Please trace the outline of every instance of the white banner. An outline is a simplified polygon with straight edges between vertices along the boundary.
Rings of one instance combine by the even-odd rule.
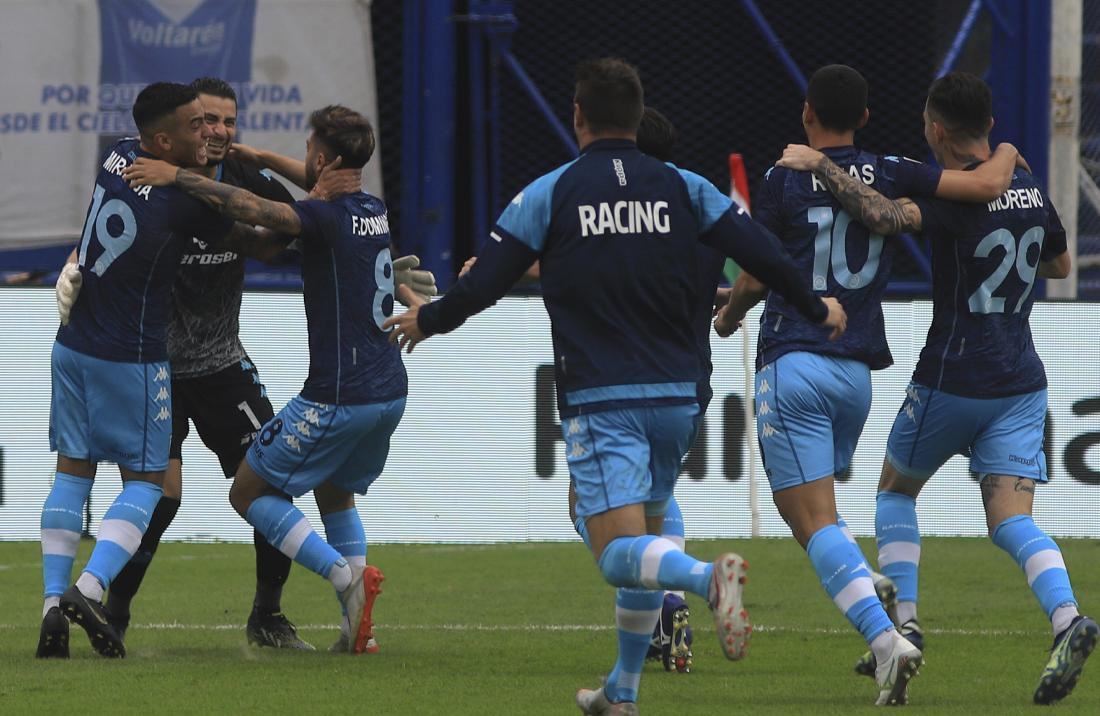
[[[548,318],[539,298],[507,298],[450,335],[431,338],[407,358],[411,395],[384,474],[358,504],[372,542],[471,542],[573,540],[566,504],[568,476],[554,400]],[[1053,480],[1037,491],[1035,514],[1038,525],[1058,536],[1100,537],[1100,375],[1093,368],[1100,339],[1100,305],[1045,303],[1036,306],[1030,323],[1050,381],[1048,462]],[[0,539],[37,539],[40,510],[54,474],[54,457],[48,450],[51,346],[57,323],[51,289],[0,288],[0,388]],[[706,416],[706,428],[677,487],[689,537],[742,537],[750,535],[748,457],[743,415],[744,370],[739,341],[714,338],[716,396]],[[886,304],[886,320],[896,366],[875,373],[873,406],[847,481],[837,485],[838,508],[856,534],[873,535],[876,486],[887,437],[931,318],[929,302]],[[241,318],[242,338],[263,379],[276,410],[299,391],[307,371],[305,322],[300,294],[246,294]],[[193,430],[184,447],[184,503],[166,539],[250,541],[252,530],[227,505],[228,482]],[[923,534],[983,536],[985,527],[979,490],[959,456],[931,480],[917,504]],[[116,467],[102,464],[91,499],[92,533],[120,486]],[[790,534],[771,503],[767,483],[758,485],[762,535],[779,537]],[[307,496],[298,503],[319,527],[316,510]],[[755,343],[755,312],[748,322]]]
[[[239,140],[296,157],[304,156],[309,112],[328,104],[343,104],[366,114],[377,129],[377,105],[369,3],[344,0],[98,0],[5,0],[0,8],[0,66],[5,101],[0,111],[0,249],[41,246],[76,241],[87,210],[92,180],[102,151],[119,137],[136,134],[130,111],[137,92],[151,81],[188,82],[200,76],[217,76],[230,82],[238,92]],[[367,191],[382,196],[380,160],[377,152],[364,173]]]

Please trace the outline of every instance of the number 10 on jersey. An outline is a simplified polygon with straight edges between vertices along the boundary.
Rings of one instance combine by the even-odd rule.
[[[807,222],[818,226],[814,247],[813,278],[812,290],[823,291],[828,289],[828,272],[831,266],[834,279],[842,287],[848,289],[860,289],[870,284],[878,270],[884,239],[882,235],[870,234],[867,241],[867,257],[861,269],[854,273],[850,269],[847,256],[847,233],[853,218],[843,209],[835,214],[832,207],[814,207],[807,210]]]

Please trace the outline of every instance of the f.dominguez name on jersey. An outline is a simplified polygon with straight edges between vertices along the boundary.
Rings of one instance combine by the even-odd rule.
[[[389,234],[388,215],[384,214],[377,216],[358,216],[353,214],[351,217],[352,223],[351,233],[358,236],[364,236],[368,235],[375,236]]]

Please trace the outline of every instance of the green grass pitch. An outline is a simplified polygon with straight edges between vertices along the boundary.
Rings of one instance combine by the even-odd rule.
[[[324,652],[336,635],[337,602],[326,582],[296,566],[284,594],[284,609],[319,653],[292,653],[247,647],[243,629],[253,589],[253,551],[250,545],[165,544],[161,549],[135,604],[126,660],[107,661],[93,653],[82,630],[73,628],[69,662],[34,660],[40,610],[39,546],[35,543],[0,543],[0,713],[165,713],[570,714],[574,689],[595,686],[614,661],[613,596],[581,544],[372,546],[369,558],[388,576],[374,611],[381,653],[355,657]],[[690,597],[695,633],[695,671],[688,675],[667,674],[654,664],[646,665],[639,705],[646,714],[870,714],[876,691],[872,682],[851,672],[865,646],[821,590],[800,548],[789,540],[694,541],[688,548],[703,559],[732,548],[751,562],[745,602],[756,627],[747,659],[733,664],[721,657],[708,611],[700,600]],[[986,540],[927,538],[923,541],[921,621],[926,630],[927,663],[910,687],[911,711],[927,714],[1033,714],[1031,696],[1050,644],[1049,626],[1014,563]],[[1100,613],[1100,541],[1062,540],[1062,547],[1076,592],[1086,612]],[[1059,713],[1100,714],[1100,657],[1093,657],[1073,695],[1055,707]],[[77,564],[83,565],[92,543],[84,542]],[[873,554],[873,541],[863,540],[864,553]]]

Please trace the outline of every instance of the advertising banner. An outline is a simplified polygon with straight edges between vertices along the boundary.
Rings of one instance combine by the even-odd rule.
[[[230,82],[238,94],[238,140],[296,157],[304,156],[310,111],[336,102],[365,113],[377,127],[376,93],[369,4],[350,0],[63,0],[19,0],[2,3],[0,29],[0,65],[6,97],[0,112],[0,249],[31,248],[76,241],[90,200],[91,182],[103,150],[122,136],[136,135],[130,109],[140,88],[156,80],[188,83],[199,76],[215,76]],[[381,197],[381,172],[377,152],[364,173],[367,190]]]
[[[568,473],[555,404],[549,322],[540,298],[506,298],[450,335],[432,338],[406,357],[410,387],[407,410],[396,433],[385,472],[358,503],[371,542],[484,542],[576,539],[567,515]],[[1100,304],[1038,303],[1030,322],[1050,383],[1046,451],[1051,482],[1036,491],[1035,514],[1038,524],[1053,535],[1100,538],[1100,374],[1095,369],[1096,346],[1100,345]],[[49,452],[50,353],[57,322],[52,290],[0,288],[0,471],[0,540],[37,540],[40,511],[54,475],[54,455]],[[752,426],[745,423],[744,366],[740,339],[714,338],[714,398],[676,489],[689,538],[750,536],[750,490],[757,490],[761,535],[779,537],[790,534],[773,505],[762,467],[757,463],[758,485],[749,480],[750,441],[756,441]],[[873,535],[876,488],[890,428],[899,409],[932,316],[929,302],[897,303],[884,306],[895,366],[874,373],[872,408],[850,470],[837,484],[837,508],[857,535]],[[242,338],[277,410],[300,390],[309,366],[301,295],[248,293],[241,315]],[[183,505],[165,539],[251,541],[252,530],[228,505],[228,483],[193,429],[183,447]],[[964,457],[955,457],[928,483],[917,504],[923,534],[982,536],[986,530],[979,488]],[[117,468],[102,464],[91,499],[90,524],[92,534],[120,487]],[[318,526],[317,511],[308,496],[296,502]],[[754,345],[758,311],[745,322]]]

